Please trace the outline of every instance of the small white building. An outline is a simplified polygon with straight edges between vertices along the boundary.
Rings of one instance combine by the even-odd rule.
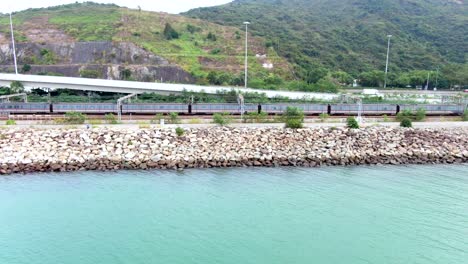
[[[378,90],[376,89],[363,89],[363,90],[362,94],[365,95],[379,96],[380,94]]]

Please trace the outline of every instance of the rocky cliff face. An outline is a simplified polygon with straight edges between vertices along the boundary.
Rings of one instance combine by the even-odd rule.
[[[121,74],[125,70],[131,71],[131,78],[135,80],[151,82],[157,81],[187,83],[192,83],[196,80],[188,73],[176,65],[172,65],[165,59],[141,48],[132,43],[122,42],[76,42],[46,43],[18,43],[16,48],[19,66],[28,64],[32,66],[29,73],[34,74],[53,74],[74,77],[79,77],[85,70],[89,70],[96,74],[98,78],[111,79],[118,79],[129,78],[128,73],[125,77]],[[0,47],[0,71],[13,71],[13,58],[11,45],[3,43]]]

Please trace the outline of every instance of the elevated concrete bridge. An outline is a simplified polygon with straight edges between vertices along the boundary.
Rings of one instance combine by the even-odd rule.
[[[9,86],[14,81],[20,82],[26,87],[32,88],[65,89],[102,92],[109,92],[129,94],[155,93],[162,94],[179,94],[184,91],[195,92],[204,92],[210,94],[215,94],[219,91],[231,91],[233,89],[242,93],[249,92],[265,93],[267,97],[272,98],[280,96],[295,99],[304,99],[302,98],[329,100],[336,98],[340,95],[336,94],[299,92],[277,91],[267,90],[247,89],[235,87],[207,86],[184,84],[151,83],[145,82],[138,82],[114,80],[92,79],[82,78],[49,76],[13,74],[6,74],[0,73],[0,86]]]

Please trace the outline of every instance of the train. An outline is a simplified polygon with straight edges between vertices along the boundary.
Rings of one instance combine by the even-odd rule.
[[[173,103],[131,103],[119,105],[112,103],[31,103],[9,102],[7,103],[0,103],[0,113],[6,114],[63,114],[69,112],[79,112],[85,114],[107,114],[111,113],[132,114],[156,114],[160,113],[164,114],[175,113],[191,115],[201,115],[219,113],[240,114],[242,110],[239,104],[233,103],[197,103],[193,104]],[[425,110],[427,115],[462,115],[467,106],[462,104],[420,104],[416,105],[402,104],[363,104],[360,106],[357,104],[319,104],[297,103],[263,103],[261,104],[244,104],[243,109],[244,113],[257,113],[264,112],[268,114],[281,114],[289,107],[296,107],[300,109],[307,115],[312,115],[327,114],[332,116],[347,115],[357,115],[360,107],[362,115],[395,115],[402,111],[408,110],[415,111],[421,108]]]

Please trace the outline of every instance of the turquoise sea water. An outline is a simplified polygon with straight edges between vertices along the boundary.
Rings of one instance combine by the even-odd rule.
[[[188,170],[183,172],[153,171],[90,172],[58,174],[40,174],[0,177],[0,264],[109,264],[198,263],[202,264],[227,263],[237,264],[246,263],[349,263],[428,263],[455,264],[468,263],[468,165],[453,166],[343,167],[311,169],[291,168],[267,168]]]

